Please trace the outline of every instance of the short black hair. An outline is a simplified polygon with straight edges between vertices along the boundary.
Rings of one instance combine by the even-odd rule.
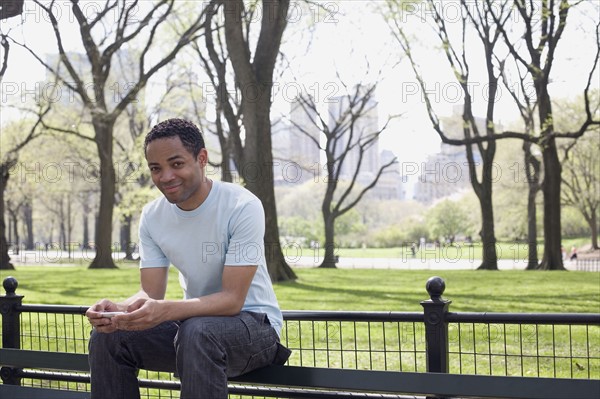
[[[205,148],[204,140],[198,127],[190,121],[178,118],[172,118],[159,123],[152,128],[150,132],[146,135],[144,143],[144,154],[146,154],[147,147],[149,143],[157,139],[168,138],[177,136],[179,137],[184,147],[195,157],[197,157],[201,149]]]

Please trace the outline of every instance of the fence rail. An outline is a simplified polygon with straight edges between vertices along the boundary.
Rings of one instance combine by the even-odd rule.
[[[430,278],[426,284],[430,299],[422,301],[424,312],[283,311],[284,323],[281,340],[293,351],[287,365],[310,367],[417,372],[581,379],[600,380],[600,314],[526,313],[466,313],[449,311],[451,302],[442,297],[446,285],[441,278]],[[16,294],[17,280],[7,278],[4,283],[7,294],[0,297],[0,311],[2,315],[2,347],[33,350],[87,354],[87,346],[91,328],[84,315],[87,308],[83,306],[22,304],[22,296]],[[67,377],[37,370],[28,372],[23,380],[12,379],[5,370],[2,374],[4,383],[88,391],[89,387],[85,375],[73,373]],[[167,389],[176,380],[171,373],[146,372],[139,377],[151,381],[141,394],[146,398],[178,398],[178,392]],[[157,384],[152,381],[165,381]]]
[[[575,263],[576,270],[579,271],[596,272],[600,272],[600,258],[578,258]]]

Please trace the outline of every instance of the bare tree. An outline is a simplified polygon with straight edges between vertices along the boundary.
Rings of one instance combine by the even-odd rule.
[[[201,61],[215,94],[214,98],[215,114],[216,114],[214,128],[210,128],[206,122],[204,125],[205,129],[210,131],[217,136],[221,150],[221,158],[220,163],[221,177],[223,181],[233,181],[232,163],[235,168],[240,169],[239,161],[243,156],[243,147],[241,139],[242,122],[241,107],[238,95],[232,96],[229,91],[230,83],[236,78],[232,76],[231,67],[224,36],[224,30],[222,24],[216,22],[216,13],[220,2],[215,1],[207,13],[205,24],[205,34],[204,49],[196,42],[192,44],[195,53]]]
[[[377,151],[376,144],[380,135],[393,117],[389,117],[383,127],[379,128],[372,114],[376,107],[374,96],[376,85],[366,85],[358,84],[346,95],[331,100],[329,115],[324,115],[313,98],[305,94],[299,95],[298,104],[326,139],[323,147],[320,142],[320,137],[313,134],[311,127],[292,122],[295,129],[306,137],[325,153],[326,189],[321,205],[325,237],[325,254],[320,267],[329,268],[336,268],[335,241],[335,223],[337,219],[355,207],[370,190],[374,188],[385,171],[397,162],[396,157],[381,165],[365,165],[369,152]],[[370,173],[365,178],[365,171]]]
[[[19,15],[22,13],[23,9],[24,0],[20,0],[14,1],[3,1],[0,5],[0,20],[5,20]],[[10,44],[8,40],[8,34],[0,32],[0,45],[2,49],[2,55],[0,63],[0,82],[2,82],[5,73],[8,67],[8,63],[10,47]]]
[[[499,19],[495,12],[491,14],[501,33],[511,55],[525,72],[535,88],[539,134],[533,137],[527,132],[503,132],[507,135],[515,135],[538,144],[542,153],[544,175],[542,185],[544,204],[544,252],[539,268],[546,270],[563,270],[561,243],[562,236],[561,227],[561,193],[562,169],[557,149],[556,138],[563,137],[576,139],[582,136],[591,126],[600,124],[600,121],[593,119],[588,95],[600,52],[600,21],[596,21],[596,49],[594,62],[584,93],[585,112],[586,116],[579,128],[571,132],[558,132],[555,128],[554,115],[549,88],[551,81],[551,72],[554,65],[556,50],[567,25],[568,12],[577,4],[571,4],[566,0],[541,0],[537,2],[525,2],[514,0],[512,4],[519,14],[522,24],[513,34],[498,23]],[[486,4],[491,7],[491,0],[486,0]]]
[[[273,74],[280,47],[282,36],[286,26],[289,0],[264,0],[249,7],[241,0],[211,2],[212,7],[223,7],[226,47],[235,75],[236,88],[241,95],[241,113],[245,136],[243,144],[241,135],[232,137],[234,145],[235,162],[247,188],[261,199],[265,212],[266,222],[265,245],[268,271],[273,281],[281,281],[297,278],[285,260],[279,239],[274,187],[271,129],[271,94],[273,86]],[[251,24],[246,17],[248,12],[252,12],[252,7],[260,7],[260,33],[250,33]],[[230,126],[229,134],[239,134]]]
[[[478,146],[481,154],[482,143],[487,143],[487,153],[493,146],[492,141],[507,138],[516,138],[539,145],[542,153],[544,179],[542,185],[544,201],[544,255],[539,268],[557,270],[564,269],[561,252],[560,195],[561,167],[556,148],[556,139],[561,137],[577,139],[591,126],[600,124],[592,115],[588,93],[597,65],[600,52],[599,28],[600,22],[596,22],[596,48],[595,57],[584,92],[585,119],[578,128],[572,131],[560,132],[555,129],[549,91],[550,76],[557,47],[567,23],[567,16],[572,5],[565,1],[541,0],[534,2],[524,2],[516,0],[499,4],[490,0],[475,1],[475,8],[471,2],[461,0],[464,13],[462,20],[463,28],[467,19],[475,27],[484,47],[489,89],[486,97],[493,102],[498,84],[498,77],[494,69],[503,67],[493,64],[494,60],[505,60],[507,56],[499,56],[494,49],[500,37],[508,52],[524,72],[524,76],[535,86],[538,134],[532,135],[528,125],[524,131],[514,131],[510,130],[496,131],[493,116],[493,104],[488,103],[485,135],[477,134],[473,128],[468,90],[468,70],[465,51],[456,54],[444,27],[443,17],[435,8],[441,5],[429,0],[445,53],[451,64],[461,66],[454,69],[465,95],[463,118],[466,126],[464,139],[456,139],[440,134],[443,142],[454,145]],[[495,237],[486,238],[484,242],[484,260],[481,267],[491,269],[496,261],[495,251],[486,254],[485,248],[494,249]],[[482,205],[482,235],[488,235],[490,230],[485,228],[486,223],[493,228],[492,201]],[[398,19],[392,21],[397,38],[412,61],[411,48]],[[510,34],[507,24],[512,6],[519,13],[520,19],[514,23]],[[430,102],[426,97],[426,106],[435,129],[440,133],[439,124]],[[486,187],[486,162],[484,158],[481,186]],[[414,60],[413,66],[421,87],[425,91],[424,79],[418,74]],[[535,175],[535,162],[530,158],[531,173]],[[464,50],[465,33],[462,34],[462,42]],[[491,200],[491,191],[485,193]],[[471,128],[474,134],[466,135]],[[527,49],[525,55],[521,48]],[[478,189],[474,186],[476,194]]]
[[[100,161],[100,181],[101,193],[95,239],[96,255],[89,268],[116,268],[112,257],[111,242],[116,176],[113,162],[114,128],[117,119],[146,85],[149,79],[172,60],[182,48],[198,37],[202,26],[203,12],[198,12],[190,22],[179,28],[177,39],[166,50],[158,47],[163,44],[159,37],[172,23],[176,13],[175,2],[171,0],[163,0],[150,3],[146,2],[119,0],[107,1],[92,13],[82,9],[81,2],[72,0],[70,13],[78,27],[81,43],[85,51],[83,56],[69,52],[64,45],[64,24],[60,24],[54,1],[48,2],[34,1],[46,15],[52,27],[60,64],[56,66],[43,59],[41,53],[37,52],[26,43],[14,42],[26,49],[64,86],[76,95],[87,112],[94,130],[93,137],[86,136],[73,129],[43,124],[49,129],[75,135],[95,144]],[[109,77],[114,58],[118,57],[119,51],[133,51],[140,48],[138,66],[130,71],[136,76],[130,81],[119,86],[119,95],[112,108],[109,100],[114,89],[110,83]],[[93,94],[89,90],[89,79],[91,79]]]
[[[591,232],[591,241],[592,249],[598,249],[598,213],[600,209],[600,198],[598,194],[600,191],[600,161],[598,155],[600,141],[599,131],[588,133],[576,142],[564,148],[564,159],[562,163],[564,170],[561,183],[565,186],[562,191],[562,198],[563,204],[572,206],[580,212],[588,224]]]
[[[496,132],[494,117],[499,76],[494,60],[495,49],[501,36],[500,31],[495,25],[490,15],[491,10],[488,6],[471,8],[463,2],[463,12],[461,16],[461,32],[458,41],[452,42],[442,9],[443,4],[437,4],[432,0],[428,0],[436,30],[436,34],[440,40],[446,57],[461,89],[464,97],[462,119],[463,125],[462,132],[464,138],[452,138],[443,128],[431,103],[423,77],[411,52],[411,46],[402,26],[394,19],[394,34],[410,60],[412,68],[423,91],[429,117],[435,130],[444,143],[465,146],[471,184],[479,200],[482,224],[480,232],[483,248],[483,258],[479,269],[498,270],[492,194],[494,157],[496,152],[496,142],[492,139]],[[472,89],[469,64],[465,42],[469,25],[474,28],[483,47],[483,59],[485,63],[487,75],[487,103],[484,124],[478,123],[472,109]],[[507,6],[501,5],[498,24],[504,24],[508,17]],[[476,153],[480,154],[482,164],[479,177],[475,158]],[[484,139],[474,143],[473,138]]]
[[[537,207],[536,200],[538,192],[541,190],[541,162],[534,153],[532,147],[534,145],[531,141],[523,140],[522,144],[525,173],[525,178],[528,186],[527,205],[527,230],[528,258],[526,270],[533,270],[538,268],[539,264],[537,240],[538,236],[537,219]],[[507,75],[505,67],[506,60],[499,60],[500,69],[502,80],[518,109],[524,124],[525,132],[534,137],[536,129],[535,122],[536,101],[529,93],[525,86],[526,80],[519,69],[517,67],[517,72],[519,76],[517,80],[518,85],[515,87]]]

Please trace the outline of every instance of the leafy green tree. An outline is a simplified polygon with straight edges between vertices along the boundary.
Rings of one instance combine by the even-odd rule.
[[[446,241],[453,245],[457,235],[464,233],[468,230],[470,226],[467,212],[462,205],[455,201],[445,199],[436,204],[430,209],[427,217],[431,232],[432,237],[442,237]]]
[[[255,2],[211,0],[208,4],[206,26],[211,27],[211,19],[219,9],[223,11],[225,47],[221,46],[222,55],[228,54],[222,58],[210,56],[216,71],[222,71],[219,64],[224,60],[230,62],[235,76],[235,92],[242,96],[237,116],[228,120],[228,113],[224,114],[229,124],[229,138],[222,148],[223,157],[231,156],[246,187],[260,199],[265,210],[266,226],[265,241],[267,267],[272,281],[282,281],[296,279],[295,274],[286,261],[280,244],[278,218],[275,200],[271,126],[271,94],[273,89],[274,73],[283,34],[287,25],[289,0],[265,0]],[[262,13],[258,23],[252,20],[258,10]],[[226,105],[227,97],[225,96],[217,102],[222,106]],[[217,31],[210,28],[205,33],[212,36]],[[225,87],[222,80],[218,80],[219,91]],[[239,125],[239,115],[242,116],[243,132]],[[223,79],[222,75],[218,74],[216,79]],[[254,31],[259,24],[259,33]]]
[[[400,226],[396,225],[391,225],[382,228],[374,232],[373,237],[373,241],[372,245],[378,247],[389,248],[401,246],[404,247],[410,247],[409,235],[407,231]],[[419,242],[417,240],[412,242]]]
[[[6,238],[5,205],[5,192],[10,176],[11,170],[18,164],[19,152],[27,145],[42,134],[41,124],[41,120],[33,121],[24,119],[2,128],[1,145],[3,152],[0,161],[0,270],[7,270],[14,269],[14,265],[10,262],[10,258],[8,254],[8,243]],[[50,110],[50,105],[40,106],[41,116]],[[24,136],[21,132],[25,132]]]
[[[321,145],[320,140],[312,135],[311,128],[292,122],[295,128],[311,140],[325,155],[325,176],[323,180],[325,192],[320,205],[325,232],[325,254],[320,267],[329,268],[336,268],[335,255],[336,220],[353,209],[378,182],[382,175],[398,162],[395,157],[370,171],[372,175],[361,181],[361,174],[368,152],[373,150],[381,134],[393,117],[388,118],[383,127],[363,122],[372,120],[372,111],[376,105],[374,97],[376,84],[357,84],[352,90],[340,82],[340,86],[346,87],[347,93],[336,98],[336,101],[331,103],[327,115],[322,111],[313,98],[307,95],[300,95],[298,104],[312,123],[325,137],[325,144]],[[353,157],[356,161],[350,162]]]
[[[319,243],[323,242],[323,235],[322,220],[318,218],[310,220],[300,216],[292,216],[288,217],[280,217],[279,219],[281,235],[284,237],[303,238],[305,246],[315,242]]]

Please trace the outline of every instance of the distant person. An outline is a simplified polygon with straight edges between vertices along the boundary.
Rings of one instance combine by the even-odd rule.
[[[139,236],[141,291],[118,303],[103,298],[85,312],[94,328],[89,343],[92,399],[140,399],[137,375],[139,369],[176,372],[181,380],[181,399],[227,399],[227,379],[274,363],[283,364],[291,352],[279,343],[282,317],[266,266],[264,244],[265,218],[261,200],[239,185],[209,180],[205,175],[208,156],[201,133],[193,123],[180,119],[170,119],[156,125],[145,138],[144,151],[153,182],[163,195],[145,206],[140,219]],[[165,300],[170,263],[179,270],[179,280],[184,292],[183,300]],[[127,312],[112,316],[104,312]]]
[[[569,259],[572,261],[577,259],[577,249],[574,245],[571,250],[571,253]]]

